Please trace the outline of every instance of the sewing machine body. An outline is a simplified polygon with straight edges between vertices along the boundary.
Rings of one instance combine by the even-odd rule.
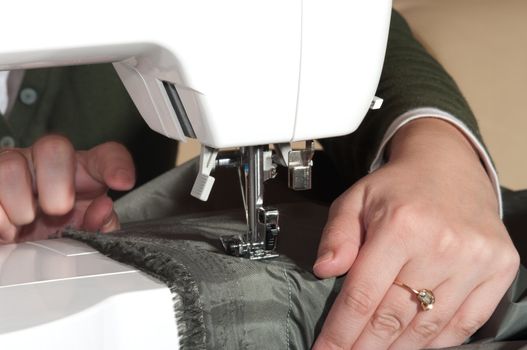
[[[0,343],[3,349],[78,349],[82,350],[105,349],[179,349],[177,325],[174,316],[172,296],[166,285],[151,278],[131,267],[115,262],[82,243],[68,239],[56,239],[0,246]]]
[[[348,134],[356,129],[370,105],[380,76],[391,10],[389,0],[361,1],[337,0],[259,0],[203,0],[112,1],[96,0],[82,4],[59,0],[26,2],[6,1],[2,8],[6,16],[0,23],[0,31],[7,34],[0,39],[0,70],[26,69],[43,67],[112,62],[136,105],[150,127],[166,136],[183,141],[190,135],[205,145],[216,148],[271,144]],[[182,106],[174,108],[164,82],[174,85]]]

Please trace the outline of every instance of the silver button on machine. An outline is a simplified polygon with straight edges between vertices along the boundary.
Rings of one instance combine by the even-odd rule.
[[[4,149],[5,148],[11,148],[15,147],[15,143],[16,145],[14,138],[10,136],[5,136],[0,139],[0,148]]]
[[[38,99],[38,95],[36,91],[32,88],[23,88],[20,92],[19,97],[22,103],[26,105],[30,105],[34,104],[37,100]]]

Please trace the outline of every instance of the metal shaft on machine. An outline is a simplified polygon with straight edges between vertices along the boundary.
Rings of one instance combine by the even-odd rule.
[[[305,190],[311,188],[311,170],[314,147],[313,141],[306,141],[306,148],[293,150],[289,145],[275,145],[275,157],[267,145],[251,146],[241,148],[237,151],[228,151],[218,157],[218,150],[203,146],[200,161],[200,171],[193,186],[192,195],[203,200],[207,199],[215,179],[209,173],[217,166],[238,168],[238,174],[247,221],[247,230],[244,234],[232,235],[225,235],[221,237],[222,244],[228,253],[235,256],[249,258],[253,260],[266,259],[278,256],[276,249],[280,230],[278,209],[264,206],[264,182],[275,177],[277,164],[289,167],[289,187],[296,190]]]
[[[248,225],[249,227],[247,241],[250,242],[260,242],[264,240],[264,237],[260,237],[262,230],[259,226],[259,214],[263,206],[264,177],[263,179],[263,149],[259,146],[250,146],[248,149],[248,179],[247,183]]]

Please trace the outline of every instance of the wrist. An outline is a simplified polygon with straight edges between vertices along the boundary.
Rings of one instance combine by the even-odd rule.
[[[407,171],[417,174],[424,179],[435,179],[448,186],[455,186],[462,183],[466,190],[470,189],[474,193],[487,194],[478,202],[482,204],[487,203],[490,209],[500,211],[500,198],[495,189],[491,176],[487,171],[480,157],[480,153],[462,131],[448,121],[431,117],[417,119],[400,128],[392,138],[386,149],[387,165],[392,165],[404,168]]]
[[[435,118],[420,118],[409,123],[397,131],[388,145],[386,152],[386,158],[391,162],[398,161],[404,159],[408,160],[413,159],[420,161],[430,160],[436,162],[447,159],[450,164],[460,160],[464,163],[476,164],[483,169],[478,153],[474,146],[458,128],[449,122]]]

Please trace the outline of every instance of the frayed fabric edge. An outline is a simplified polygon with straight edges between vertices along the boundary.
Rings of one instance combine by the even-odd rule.
[[[206,349],[206,333],[204,322],[203,309],[201,303],[198,285],[186,267],[172,258],[158,252],[153,253],[149,247],[143,245],[139,247],[110,235],[104,235],[97,233],[79,231],[70,229],[64,232],[61,236],[78,240],[87,244],[98,250],[103,254],[115,260],[132,266],[165,283],[171,292],[173,301],[175,318],[179,337],[180,350],[201,349]],[[152,271],[164,272],[174,277],[175,284],[160,273],[153,273]]]

